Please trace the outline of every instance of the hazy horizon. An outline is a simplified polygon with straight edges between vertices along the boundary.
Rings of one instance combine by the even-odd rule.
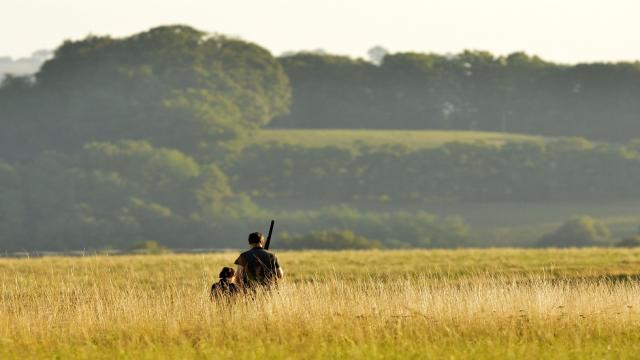
[[[235,36],[260,44],[276,55],[291,51],[322,49],[327,52],[365,58],[368,48],[379,45],[393,52],[406,51],[448,53],[456,53],[466,49],[486,50],[499,55],[522,51],[539,56],[547,60],[561,63],[634,61],[640,59],[640,49],[631,45],[640,26],[634,19],[640,4],[626,0],[614,0],[606,4],[586,3],[574,0],[565,1],[561,4],[547,0],[515,4],[502,0],[490,0],[480,3],[460,0],[446,1],[402,1],[391,3],[354,0],[346,4],[335,0],[302,4],[294,1],[282,0],[265,3],[254,0],[227,2],[193,0],[182,4],[153,2],[145,0],[131,3],[120,0],[100,4],[69,0],[52,3],[40,0],[9,0],[4,7],[8,10],[0,23],[0,56],[9,56],[15,59],[28,56],[38,49],[54,49],[66,39],[78,40],[90,34],[122,37],[160,25],[185,24],[205,31]]]

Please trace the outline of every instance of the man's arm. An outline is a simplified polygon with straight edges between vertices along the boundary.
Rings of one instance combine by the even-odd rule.
[[[236,284],[240,285],[238,286],[243,286],[244,274],[244,268],[243,266],[238,264],[236,268],[235,276]]]
[[[284,276],[284,272],[280,265],[279,264],[277,257],[274,254],[274,263],[276,270],[276,276],[278,279],[282,279]]]
[[[238,285],[238,286],[242,287],[244,284],[244,267],[246,264],[244,257],[243,258],[242,253],[235,261],[234,263],[236,266],[235,280]]]

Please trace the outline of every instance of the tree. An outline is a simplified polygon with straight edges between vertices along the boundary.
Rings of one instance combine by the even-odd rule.
[[[364,237],[356,235],[352,231],[346,230],[339,231],[337,230],[332,230],[328,231],[317,231],[305,236],[292,236],[286,233],[281,236],[282,247],[289,249],[319,249],[328,250],[351,249],[376,249],[382,247],[380,241],[374,240],[370,240]]]
[[[279,61],[282,65],[292,85],[293,101],[290,113],[275,120],[272,126],[307,128],[335,128],[364,127],[355,125],[366,116],[375,116],[376,112],[375,102],[371,87],[375,85],[374,69],[376,65],[361,59],[351,59],[350,57],[304,52],[286,56],[280,57]],[[375,117],[368,118],[375,123]]]
[[[384,58],[389,52],[388,50],[381,46],[375,46],[371,48],[370,48],[367,52],[372,63],[376,64],[377,65],[381,65],[384,59]]]
[[[167,206],[179,214],[185,216],[194,211],[195,195],[192,190],[200,181],[201,169],[199,164],[191,157],[177,150],[154,147],[146,141],[128,141],[124,140],[116,143],[90,143],[84,146],[83,151],[78,157],[82,168],[86,171],[117,174],[132,192],[128,195],[127,199],[134,196]],[[88,194],[91,189],[87,188]]]
[[[171,253],[171,250],[161,245],[157,241],[151,240],[148,240],[139,242],[133,244],[132,249],[134,252],[142,254],[162,254]]]
[[[24,239],[24,204],[20,188],[20,179],[17,169],[4,161],[0,159],[0,249],[2,249],[2,244],[8,243],[9,241],[20,242]]]
[[[80,153],[69,155],[53,152],[45,152],[29,163],[24,164],[18,169],[0,160],[0,248],[13,250],[26,249],[97,249],[105,247],[127,248],[131,242],[153,239],[163,244],[178,247],[196,246],[205,240],[204,231],[212,221],[218,220],[238,207],[247,207],[246,199],[237,197],[230,189],[225,174],[215,165],[201,166],[192,158],[178,150],[153,147],[150,143],[142,141],[121,141],[115,143],[95,142],[85,145]]]
[[[631,248],[640,247],[640,235],[636,235],[629,237],[625,238],[617,243],[616,243],[615,247]]]
[[[0,126],[7,129],[3,134],[12,146],[5,149],[12,158],[25,153],[33,156],[43,150],[76,151],[85,143],[93,141],[117,141],[121,139],[146,140],[157,146],[174,147],[198,157],[204,152],[210,157],[221,157],[221,144],[233,140],[243,131],[250,131],[287,112],[291,100],[288,80],[278,61],[266,50],[254,44],[221,36],[214,36],[186,26],[163,26],[125,38],[91,36],[79,41],[67,41],[56,50],[53,58],[45,62],[35,77],[35,84],[30,84],[19,78],[8,78],[0,90],[0,106],[10,108],[9,116],[0,118]]]
[[[586,216],[581,216],[569,220],[564,223],[554,232],[543,236],[537,244],[541,247],[578,247],[602,245],[610,239],[610,233],[608,227],[603,223],[593,218]]]

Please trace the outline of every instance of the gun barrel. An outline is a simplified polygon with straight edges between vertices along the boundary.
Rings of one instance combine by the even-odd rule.
[[[270,226],[266,242],[265,247],[266,250],[268,250],[270,245],[272,235],[274,226],[274,220],[271,220]]]

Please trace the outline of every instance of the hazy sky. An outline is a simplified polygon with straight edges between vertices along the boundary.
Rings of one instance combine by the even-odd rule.
[[[546,59],[564,62],[640,59],[640,48],[637,37],[640,32],[640,1],[634,0],[408,0],[381,1],[373,0],[180,0],[0,0],[0,55],[25,56],[38,49],[56,47],[65,39],[80,39],[88,34],[124,36],[163,24],[187,24],[203,30],[233,35],[261,44],[277,55],[285,51],[322,48],[330,52],[364,57],[371,46],[380,45],[392,51],[457,52],[466,48],[487,50],[500,54],[521,51],[539,55]]]

